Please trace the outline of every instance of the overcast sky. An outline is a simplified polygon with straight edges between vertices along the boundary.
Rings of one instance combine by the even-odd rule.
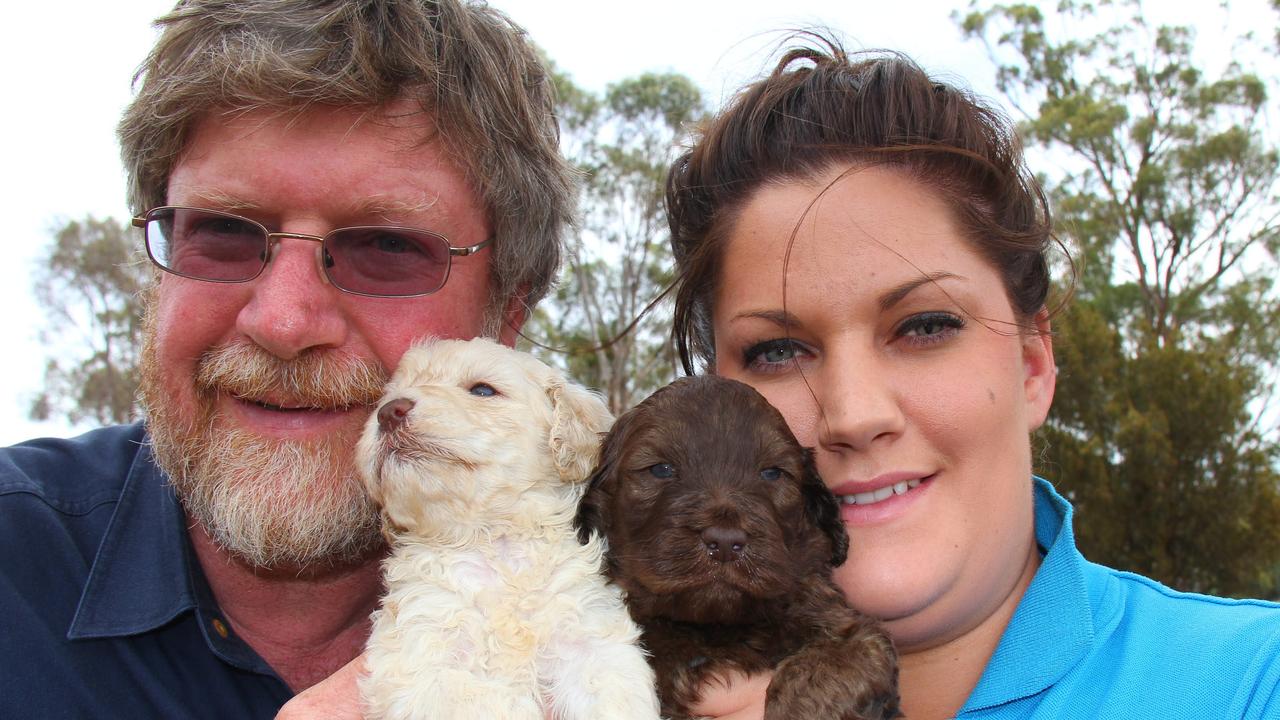
[[[0,56],[6,105],[0,120],[3,175],[0,197],[11,252],[0,265],[0,302],[9,321],[9,336],[0,358],[0,446],[41,434],[65,435],[78,431],[62,422],[36,424],[25,419],[30,400],[42,382],[45,352],[37,337],[45,317],[30,295],[31,273],[54,227],[66,219],[92,215],[124,218],[127,213],[114,127],[130,94],[131,76],[155,37],[150,21],[173,5],[171,0],[72,0],[63,3],[23,2],[8,6]],[[824,25],[840,31],[850,47],[890,48],[907,52],[928,70],[993,96],[993,70],[980,45],[963,42],[950,14],[965,1],[917,0],[886,2],[882,0],[655,0],[621,3],[598,0],[495,0],[493,4],[509,13],[577,83],[592,90],[643,71],[679,71],[696,80],[716,105],[742,83],[765,71],[780,29]],[[1186,23],[1215,18],[1211,26],[1201,28],[1201,37],[1213,40],[1227,36],[1218,17],[1204,11],[1217,3],[1202,0],[1192,3],[1152,3],[1147,12],[1165,14],[1169,20]],[[1233,26],[1256,27],[1269,34],[1276,21],[1261,0],[1235,0]]]

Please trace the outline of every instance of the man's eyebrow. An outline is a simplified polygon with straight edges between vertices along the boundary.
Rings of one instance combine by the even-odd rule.
[[[248,211],[259,209],[259,204],[230,194],[220,190],[213,189],[201,190],[197,189],[190,194],[190,201],[198,205],[229,212]]]
[[[944,271],[926,273],[898,285],[892,288],[880,296],[878,303],[882,311],[888,310],[904,299],[912,292],[923,285],[936,283],[941,280],[951,278],[960,278],[961,276]]]
[[[351,208],[351,217],[378,217],[386,220],[416,215],[424,212],[436,205],[436,198],[427,199],[417,202],[409,202],[401,199],[382,196],[372,196],[353,204]]]

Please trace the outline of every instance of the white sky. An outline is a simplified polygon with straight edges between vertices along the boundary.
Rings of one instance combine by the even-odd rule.
[[[31,295],[31,273],[55,225],[88,214],[124,218],[127,213],[114,127],[129,97],[132,74],[155,38],[150,21],[171,8],[171,0],[72,0],[63,3],[19,2],[8,7],[0,51],[5,107],[0,113],[0,160],[4,169],[0,184],[0,214],[9,230],[10,254],[0,266],[0,303],[10,320],[8,350],[0,353],[0,446],[38,435],[65,435],[78,431],[61,422],[37,424],[25,419],[30,399],[42,384],[45,351],[36,337],[45,317]],[[780,29],[823,24],[841,31],[850,47],[880,47],[906,51],[928,70],[993,96],[993,70],[979,44],[963,42],[950,14],[967,0],[789,0],[654,0],[620,3],[603,0],[492,0],[492,4],[509,13],[578,84],[593,89],[644,71],[682,71],[701,85],[714,104],[766,69]],[[1276,26],[1276,15],[1266,10],[1262,0],[1233,0],[1233,14],[1268,36]],[[1201,0],[1194,3],[1152,3],[1148,13],[1173,13],[1169,20],[1184,23],[1197,21],[1217,3]],[[1200,28],[1202,40],[1226,36],[1219,27]]]

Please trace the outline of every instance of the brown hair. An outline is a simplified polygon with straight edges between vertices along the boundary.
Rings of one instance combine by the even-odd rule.
[[[1050,285],[1046,256],[1052,237],[1050,215],[1044,193],[1025,166],[1019,140],[1005,117],[972,94],[932,78],[906,56],[883,52],[849,55],[834,41],[810,32],[805,35],[826,48],[798,47],[787,52],[768,76],[745,87],[724,110],[703,126],[693,145],[674,162],[667,179],[666,198],[672,245],[679,269],[673,332],[686,373],[694,373],[694,355],[709,367],[715,363],[710,306],[719,273],[721,249],[741,209],[764,183],[812,178],[837,162],[891,167],[936,190],[949,204],[967,237],[1001,274],[1011,303],[1021,320],[1033,317],[1044,305]]]
[[[529,306],[548,291],[561,258],[561,234],[575,213],[576,191],[573,173],[559,152],[553,90],[545,68],[523,31],[502,14],[479,3],[457,0],[181,0],[172,12],[156,21],[163,33],[136,76],[141,86],[118,126],[132,210],[138,213],[166,202],[168,179],[195,123],[210,113],[264,109],[301,110],[320,104],[374,108],[407,97],[429,114],[446,148],[467,174],[489,213],[494,233],[490,311],[526,287]]]

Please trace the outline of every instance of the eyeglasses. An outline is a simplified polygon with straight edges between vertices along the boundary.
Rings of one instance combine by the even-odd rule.
[[[334,287],[347,293],[374,297],[407,297],[431,294],[445,286],[453,257],[470,255],[490,244],[490,239],[468,247],[452,247],[444,236],[424,230],[392,226],[360,226],[335,229],[323,236],[269,231],[266,227],[250,219],[231,214],[196,208],[163,206],[132,219],[133,226],[144,228],[147,253],[153,262],[164,271],[187,278],[222,283],[250,282],[261,274],[271,259],[273,245],[285,237],[320,242],[322,273]]]

